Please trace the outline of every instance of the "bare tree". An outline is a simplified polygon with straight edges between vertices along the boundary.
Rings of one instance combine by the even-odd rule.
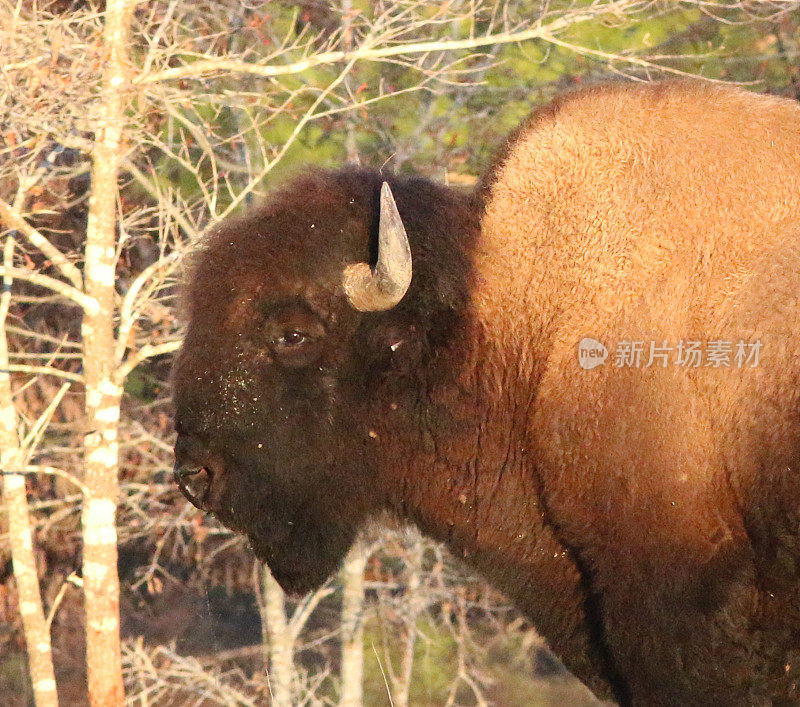
[[[417,653],[434,641],[419,626],[433,625],[455,645],[454,687],[442,699],[490,702],[491,684],[481,674],[480,638],[473,635],[470,616],[477,615],[501,633],[516,625],[497,596],[484,590],[485,606],[454,590],[465,578],[449,571],[440,549],[416,538],[353,550],[340,577],[299,603],[287,600],[268,572],[257,571],[268,669],[251,677],[230,666],[230,655],[186,658],[173,649],[130,639],[121,648],[117,543],[146,544],[152,554],[124,590],[178,583],[167,568],[170,557],[191,558],[201,579],[219,558],[246,555],[241,542],[178,499],[168,479],[172,437],[165,410],[123,393],[148,375],[146,360],[174,352],[181,334],[172,310],[172,289],[181,258],[208,225],[239,211],[296,162],[356,160],[379,166],[400,151],[395,163],[422,160],[421,142],[436,145],[437,163],[423,167],[435,176],[460,170],[446,139],[450,115],[441,116],[435,100],[446,97],[464,113],[488,76],[512,53],[531,53],[533,65],[555,55],[585,58],[585,65],[630,75],[691,74],[697,67],[682,43],[604,47],[586,27],[620,28],[669,13],[695,13],[689,27],[780,26],[779,43],[760,49],[787,64],[797,59],[791,30],[799,2],[654,4],[646,0],[597,0],[587,3],[501,3],[460,0],[435,8],[420,0],[283,4],[268,9],[229,0],[208,4],[163,0],[136,4],[135,0],[74,3],[62,14],[48,5],[0,0],[0,80],[0,219],[5,237],[0,302],[0,438],[4,503],[10,524],[0,546],[10,546],[36,704],[53,704],[56,696],[48,627],[83,586],[89,691],[93,704],[121,704],[125,679],[130,699],[179,702],[203,689],[218,704],[348,704],[362,703],[371,655],[363,647],[379,636],[382,678],[395,705],[412,701]],[[34,540],[58,533],[76,534],[78,516],[83,520],[82,578],[65,572],[41,598]],[[413,132],[397,137],[392,113],[406,102],[420,107]],[[308,619],[329,601],[337,609],[317,626]],[[379,581],[365,565],[392,566]],[[312,652],[319,659],[312,670],[303,658]],[[707,62],[722,54],[723,47],[701,57]],[[487,118],[482,106],[474,120]]]
[[[271,695],[274,705],[291,705],[292,697],[294,666],[294,637],[289,627],[289,621],[286,616],[285,597],[284,593],[267,568],[263,568],[261,574],[263,579],[262,618],[262,629],[265,633],[265,644],[269,647],[267,668]]]
[[[409,702],[417,632],[417,621],[425,606],[422,583],[422,559],[424,544],[421,538],[415,538],[408,549],[405,561],[405,590],[402,603],[398,608],[401,627],[401,646],[399,666],[396,670],[386,650],[386,672],[390,674],[393,702],[397,707],[407,707]],[[383,608],[385,604],[384,591],[381,595]]]
[[[117,570],[116,510],[118,502],[118,427],[122,389],[114,374],[115,328],[115,278],[117,254],[117,180],[124,149],[125,111],[127,96],[129,31],[136,0],[106,0],[103,44],[107,59],[103,76],[98,120],[95,127],[84,267],[85,292],[90,301],[84,310],[81,328],[86,412],[88,431],[84,438],[84,484],[86,488],[82,514],[83,534],[83,576],[86,613],[88,687],[92,705],[104,706],[123,703],[121,651],[119,633],[119,588]]]
[[[260,595],[262,630],[265,635],[265,644],[268,648],[268,660],[267,664],[269,691],[272,702],[277,707],[281,707],[299,704],[302,700],[297,697],[305,692],[301,677],[294,662],[294,654],[299,636],[316,607],[334,591],[330,582],[314,592],[310,593],[301,601],[297,603],[291,613],[287,608],[285,594],[266,567],[262,567],[259,574],[261,582]]]
[[[7,238],[2,272],[9,286],[12,279],[45,289],[77,306],[81,317],[82,375],[70,374],[53,365],[55,357],[44,357],[44,366],[17,365],[20,372],[76,379],[83,384],[85,409],[82,482],[83,567],[88,687],[92,705],[122,704],[123,696],[119,626],[119,588],[117,574],[117,537],[115,517],[118,500],[118,430],[123,379],[130,362],[121,358],[115,332],[120,321],[117,308],[115,278],[118,251],[117,218],[118,170],[126,149],[123,140],[130,68],[127,58],[130,24],[136,0],[109,0],[106,5],[99,53],[105,57],[95,118],[89,124],[93,134],[90,180],[91,184],[82,271],[23,217],[25,200],[35,181],[19,179],[18,197],[14,206],[0,203],[3,224],[26,237],[28,244],[38,251],[37,259],[53,271],[52,275],[14,265],[16,243],[10,234]],[[36,694],[56,691],[50,659],[43,616],[33,607],[32,589],[28,581],[26,602],[20,606],[33,618],[25,624],[27,638],[36,640],[30,656]],[[24,504],[9,504],[12,523],[19,538],[26,528],[20,526]],[[5,476],[5,488],[12,498],[19,498],[20,482],[19,476]],[[10,388],[6,387],[4,411],[13,428]],[[64,389],[45,411],[50,416],[64,394]],[[30,575],[22,570],[30,562],[21,564],[18,583]],[[6,362],[4,380],[14,367]],[[13,455],[16,446],[6,448]]]
[[[57,705],[56,684],[52,658],[49,628],[42,605],[27,497],[24,470],[28,450],[35,446],[35,440],[46,425],[54,409],[59,403],[65,389],[54,399],[46,412],[37,420],[23,440],[19,438],[20,422],[14,402],[14,395],[9,372],[8,345],[5,327],[8,317],[11,294],[11,277],[7,275],[3,277],[3,291],[0,297],[0,468],[2,472],[2,497],[8,513],[9,538],[19,605],[28,647],[29,667],[36,706]],[[11,268],[15,241],[10,233],[5,240],[3,263],[5,268]]]
[[[341,651],[342,655],[340,705],[344,707],[359,707],[362,702],[362,694],[364,651],[364,636],[363,625],[365,609],[364,592],[365,585],[364,572],[369,554],[369,548],[364,543],[356,543],[345,560],[341,573],[343,588],[341,624],[342,628]]]

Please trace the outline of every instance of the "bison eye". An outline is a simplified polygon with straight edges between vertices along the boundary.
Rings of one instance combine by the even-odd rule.
[[[287,331],[277,338],[276,343],[280,346],[290,347],[299,345],[306,341],[308,337],[300,331],[293,330],[291,331]]]

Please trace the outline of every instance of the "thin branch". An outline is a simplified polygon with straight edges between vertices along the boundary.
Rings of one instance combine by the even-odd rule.
[[[29,474],[41,474],[59,477],[64,479],[81,490],[85,492],[87,487],[76,477],[72,474],[62,469],[47,465],[25,465],[11,470],[4,470],[0,471],[0,475]]]
[[[297,639],[310,616],[321,601],[333,593],[334,589],[326,585],[316,591],[312,594],[305,597],[303,601],[297,606],[289,622],[289,627],[293,642]]]
[[[80,343],[68,341],[66,337],[60,339],[49,335],[22,328],[7,324],[5,328],[7,333],[11,333],[28,338],[53,344],[59,347],[70,348],[80,348]]]
[[[394,703],[389,683],[380,657],[375,646],[372,641],[371,646],[375,655],[384,683],[386,689],[387,695],[388,700],[391,707],[394,707]]]
[[[217,220],[221,220],[227,217],[264,178],[283,158],[300,134],[308,122],[316,117],[316,109],[336,87],[342,83],[348,75],[355,63],[356,59],[351,59],[336,78],[322,91],[295,126],[291,134],[286,140],[277,154],[269,163],[265,165],[256,177],[250,180],[248,184],[231,202],[221,215],[216,216]]]
[[[73,571],[64,581],[54,599],[47,617],[46,622],[48,632],[50,631],[54,617],[70,585],[80,588],[83,586],[82,579]]]
[[[24,219],[17,211],[0,198],[0,218],[5,222],[7,226],[18,231],[51,262],[70,283],[78,290],[82,290],[83,284],[82,274],[74,264],[44,236]]]
[[[178,339],[152,345],[145,345],[118,367],[114,373],[114,380],[121,385],[130,373],[140,364],[144,361],[150,358],[174,352],[180,348],[181,340]]]
[[[31,454],[41,439],[41,437],[64,396],[71,386],[71,383],[64,383],[50,401],[45,409],[40,415],[27,434],[20,445],[25,455],[25,463],[29,460]]]
[[[160,258],[146,268],[134,279],[124,297],[120,310],[120,321],[115,348],[114,361],[121,361],[123,357],[131,330],[138,317],[135,311],[139,294],[150,278],[163,269],[175,267],[180,255],[177,250],[165,257]]]
[[[66,371],[48,366],[35,366],[20,364],[10,364],[0,369],[0,373],[10,372],[52,376],[81,384],[84,382],[83,376],[77,373]]]
[[[99,309],[99,304],[95,298],[91,297],[75,287],[38,272],[34,272],[14,267],[0,266],[0,276],[26,281],[38,286],[44,287],[73,301],[88,313],[96,313]]]
[[[547,33],[541,38],[550,43],[579,55],[605,59],[609,62],[617,62],[626,63],[638,67],[648,69],[682,77],[700,79],[712,83],[730,84],[732,81],[702,76],[662,64],[640,57],[619,53],[611,53],[574,44],[561,40]],[[664,56],[663,59],[673,58]]]
[[[33,536],[25,480],[20,476],[2,474],[2,498],[8,518],[8,531],[14,576],[19,597],[19,607],[28,654],[28,662],[36,707],[56,706],[58,702],[50,639],[43,608],[33,545]],[[0,378],[0,468],[12,470],[19,467],[23,453],[19,443],[19,414],[14,404],[12,384],[8,373],[1,373]],[[11,296],[11,276],[5,273],[0,298],[0,369],[8,366],[8,347],[4,326],[8,315]],[[3,247],[3,263],[10,269],[16,245],[14,238],[8,234]]]
[[[209,74],[221,72],[250,74],[266,78],[297,74],[315,67],[343,62],[377,61],[396,56],[469,49],[541,39],[548,40],[554,33],[578,23],[594,19],[603,14],[619,14],[630,12],[631,8],[645,6],[638,0],[613,0],[607,3],[592,5],[590,10],[565,15],[544,25],[539,20],[534,26],[524,30],[486,34],[481,36],[463,39],[400,43],[389,46],[377,47],[368,43],[352,51],[333,51],[323,52],[292,63],[281,65],[261,65],[233,59],[219,59],[199,60],[189,64],[138,76],[133,83],[147,84],[179,79],[199,79]]]
[[[177,223],[191,240],[196,240],[199,236],[198,229],[167,199],[163,195],[153,182],[137,166],[132,160],[126,163],[124,168],[149,195],[161,206],[165,207],[169,214]]]

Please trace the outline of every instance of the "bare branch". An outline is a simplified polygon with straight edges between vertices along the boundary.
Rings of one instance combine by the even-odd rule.
[[[217,217],[218,221],[229,215],[280,161],[311,119],[315,117],[316,109],[322,102],[338,85],[344,81],[355,63],[355,59],[351,59],[336,78],[324,89],[298,122],[290,135],[284,143],[276,156],[267,164],[263,168],[260,173],[251,178],[246,188],[236,195],[227,208]]]
[[[46,288],[71,300],[87,312],[95,312],[100,308],[97,300],[70,285],[38,272],[25,270],[13,267],[4,266],[0,268],[0,276],[8,277],[19,280],[27,281],[35,285]]]
[[[98,303],[98,310],[83,317],[81,329],[84,356],[85,408],[89,431],[84,438],[84,482],[88,489],[82,510],[84,603],[86,615],[87,677],[90,704],[94,707],[122,704],[124,697],[120,637],[118,558],[116,516],[119,494],[119,420],[122,389],[113,382],[114,331],[117,205],[119,168],[126,148],[123,141],[127,120],[130,27],[137,0],[106,0],[102,45],[106,56],[92,157],[91,176],[92,189],[87,220],[84,273],[86,290]]]
[[[153,181],[146,176],[131,160],[125,166],[126,171],[131,174],[139,185],[146,190],[151,197],[168,211],[170,215],[190,239],[196,240],[199,235],[197,228],[158,190]]]
[[[84,484],[72,474],[62,469],[46,465],[25,465],[14,469],[13,471],[4,471],[3,474],[42,474],[54,476],[62,478],[83,491],[87,490]]]
[[[131,330],[137,318],[137,309],[140,305],[140,292],[151,279],[160,273],[162,282],[166,275],[163,271],[171,272],[177,264],[180,254],[176,251],[167,256],[160,258],[143,270],[130,285],[120,308],[120,320],[114,357],[115,361],[121,361],[123,357]],[[122,378],[127,377],[127,372]]]
[[[180,348],[181,340],[177,339],[157,344],[147,345],[142,347],[133,355],[128,358],[118,367],[114,373],[114,380],[120,385],[134,369],[144,361],[150,358],[174,352]]]
[[[13,372],[52,376],[78,383],[83,383],[83,377],[79,374],[47,366],[34,366],[19,364],[10,364],[0,369],[0,373],[9,372]]]
[[[233,59],[215,59],[199,60],[187,65],[139,75],[133,83],[146,84],[178,79],[199,79],[210,74],[223,72],[249,74],[266,78],[298,74],[311,68],[343,62],[350,64],[360,61],[378,61],[392,57],[460,50],[470,50],[488,46],[517,43],[537,39],[549,41],[553,34],[573,25],[593,19],[605,14],[622,14],[641,9],[647,4],[639,0],[610,0],[594,3],[585,11],[568,12],[544,25],[540,20],[527,29],[487,34],[461,39],[437,40],[418,42],[403,42],[388,46],[377,46],[369,42],[351,51],[332,51],[315,54],[298,61],[281,65],[261,65]]]
[[[48,632],[51,628],[52,622],[63,599],[67,590],[71,585],[82,589],[83,583],[80,577],[73,571],[62,584],[51,605],[46,621]]]
[[[83,285],[81,273],[73,263],[44,236],[27,222],[17,211],[0,198],[0,217],[9,228],[13,228],[19,232],[50,261],[73,286],[76,290],[82,290]]]

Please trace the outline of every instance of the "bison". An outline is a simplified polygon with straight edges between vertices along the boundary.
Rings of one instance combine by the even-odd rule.
[[[387,510],[444,543],[507,594],[535,625],[567,667],[599,695],[636,705],[747,705],[800,700],[800,224],[800,108],[790,101],[707,83],[668,82],[597,87],[567,95],[536,111],[514,132],[471,194],[427,181],[364,169],[312,170],[290,181],[261,206],[212,230],[192,258],[186,291],[187,334],[174,369],[176,481],[189,500],[247,538],[284,588],[299,593],[319,585],[335,570],[364,522]]]

